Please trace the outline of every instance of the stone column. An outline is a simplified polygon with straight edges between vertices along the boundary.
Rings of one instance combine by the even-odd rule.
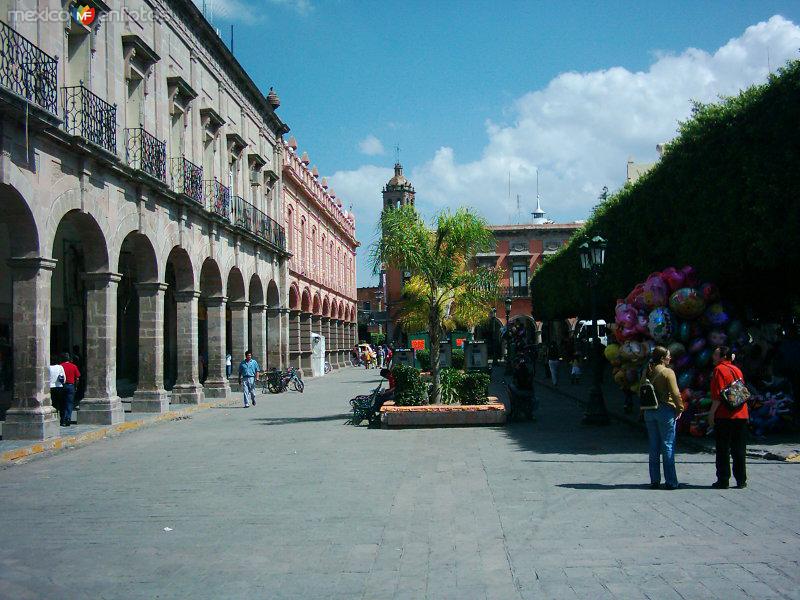
[[[338,350],[339,358],[339,364],[343,367],[345,366],[344,357],[344,349],[346,342],[345,338],[346,322],[342,321],[339,321],[339,352]]]
[[[12,338],[14,381],[12,406],[7,410],[2,432],[4,440],[21,439],[44,440],[60,436],[56,412],[51,403],[49,384],[49,367],[51,308],[51,279],[57,260],[37,257],[33,258],[13,258],[8,261],[12,279]]]
[[[251,348],[254,358],[262,369],[266,369],[266,350],[267,346],[266,339],[266,306],[262,304],[250,306],[251,328]]]
[[[288,334],[289,332],[289,366],[300,367],[300,353],[301,349],[300,342],[300,310],[290,310],[289,315]]]
[[[267,338],[266,342],[267,346],[267,365],[270,369],[273,368],[283,369],[281,345],[281,308],[269,308],[267,311]]]
[[[169,407],[169,396],[164,387],[163,357],[164,347],[164,294],[168,286],[161,282],[136,283],[139,302],[139,354],[138,381],[131,405],[132,412],[150,412],[159,413],[167,411]]]
[[[116,344],[117,286],[122,276],[116,273],[86,273],[84,277],[86,284],[86,379],[87,385],[84,399],[80,403],[77,418],[79,424],[117,424],[124,421],[124,410],[116,391]]]
[[[311,329],[311,313],[305,312],[300,313],[300,348],[301,352],[300,359],[300,367],[303,372],[303,376],[307,377],[311,376],[311,341],[310,337]]]
[[[177,305],[177,373],[176,382],[172,391],[172,402],[184,404],[200,404],[204,399],[203,389],[199,382],[198,367],[198,299],[200,295],[199,291],[191,290],[176,292],[175,296]]]
[[[348,324],[348,338],[346,346],[348,350],[353,347],[356,343],[354,339],[355,338],[356,324],[352,322]],[[345,355],[345,359],[346,357],[348,355]]]
[[[237,367],[240,361],[244,359],[244,353],[249,348],[248,331],[248,310],[249,302],[245,301],[228,302],[231,313],[231,339],[232,347],[230,352],[232,357],[232,363],[234,367],[231,377],[235,380],[238,378],[238,371]]]
[[[226,297],[211,297],[206,299],[208,339],[208,375],[204,385],[204,396],[209,399],[225,399],[230,393],[230,388],[226,374],[225,358],[226,354]]]
[[[330,350],[331,344],[329,326],[330,328],[330,317],[321,316],[320,319],[320,333],[325,339],[325,358],[324,360],[330,363],[333,369],[333,365],[330,356]]]
[[[339,333],[339,323],[341,322],[336,319],[331,319],[330,324],[332,344],[331,353],[331,363],[337,368],[341,367],[339,350],[340,346]]]
[[[284,308],[280,309],[280,353],[281,369],[287,368],[290,363],[289,350],[289,310]]]

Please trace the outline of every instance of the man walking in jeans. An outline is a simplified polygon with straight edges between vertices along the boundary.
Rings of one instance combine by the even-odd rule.
[[[61,426],[67,427],[71,425],[72,415],[76,390],[81,374],[77,366],[70,361],[70,356],[67,352],[61,355],[61,366],[63,367],[65,375],[65,381],[63,387],[63,410],[61,414]]]
[[[244,407],[248,408],[251,400],[254,407],[256,405],[255,390],[255,379],[260,370],[258,363],[252,357],[252,352],[248,349],[245,354],[245,359],[240,363],[238,380],[243,392]]]

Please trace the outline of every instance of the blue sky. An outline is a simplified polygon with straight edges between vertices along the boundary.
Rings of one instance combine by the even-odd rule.
[[[517,222],[515,195],[520,194],[525,219],[535,203],[535,175],[538,168],[543,208],[557,221],[586,218],[603,184],[614,190],[624,182],[627,157],[646,163],[656,159],[655,144],[674,137],[678,121],[687,118],[691,99],[710,101],[762,80],[790,57],[800,57],[800,2],[452,2],[360,2],[309,0],[237,0],[214,4],[214,21],[227,43],[233,23],[236,56],[263,90],[273,84],[282,101],[279,113],[322,174],[328,176],[339,197],[354,210],[362,248],[359,254],[358,285],[370,284],[372,277],[365,257],[380,209],[380,187],[390,175],[397,143],[405,171],[416,187],[419,208],[428,215],[445,206],[471,205],[494,223]],[[512,180],[512,201],[508,201],[508,173]]]

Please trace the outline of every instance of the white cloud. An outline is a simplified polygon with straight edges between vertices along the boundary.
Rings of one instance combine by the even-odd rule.
[[[359,142],[359,151],[364,154],[370,156],[383,155],[385,151],[382,143],[375,135],[369,135]]]
[[[494,223],[515,222],[517,192],[523,199],[523,220],[535,204],[536,169],[539,168],[542,205],[549,217],[560,221],[587,218],[604,184],[614,191],[624,183],[628,156],[633,156],[637,162],[653,162],[657,157],[655,146],[676,136],[678,122],[689,118],[692,100],[710,102],[765,80],[768,73],[768,54],[773,68],[798,55],[800,28],[782,17],[776,16],[747,28],[740,37],[734,38],[713,53],[691,48],[677,54],[656,54],[649,70],[633,72],[618,66],[588,73],[568,72],[555,77],[545,88],[524,94],[498,115],[511,114],[511,123],[488,121],[485,127],[486,137],[480,159],[460,163],[453,149],[443,144],[428,161],[406,172],[417,190],[417,204],[425,214],[445,206],[470,205]],[[390,175],[387,168],[379,178],[375,167],[364,167],[334,176],[351,184],[345,197],[354,203],[361,241],[367,246],[380,210],[380,189]],[[363,246],[359,254],[359,284],[369,281]],[[509,202],[507,192],[509,171],[512,179],[512,198]]]

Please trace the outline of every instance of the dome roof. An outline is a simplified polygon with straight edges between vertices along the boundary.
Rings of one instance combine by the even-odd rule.
[[[393,177],[388,181],[388,185],[393,186],[402,186],[410,183],[403,174],[403,170],[402,166],[399,162],[395,164],[394,169],[395,173]]]

